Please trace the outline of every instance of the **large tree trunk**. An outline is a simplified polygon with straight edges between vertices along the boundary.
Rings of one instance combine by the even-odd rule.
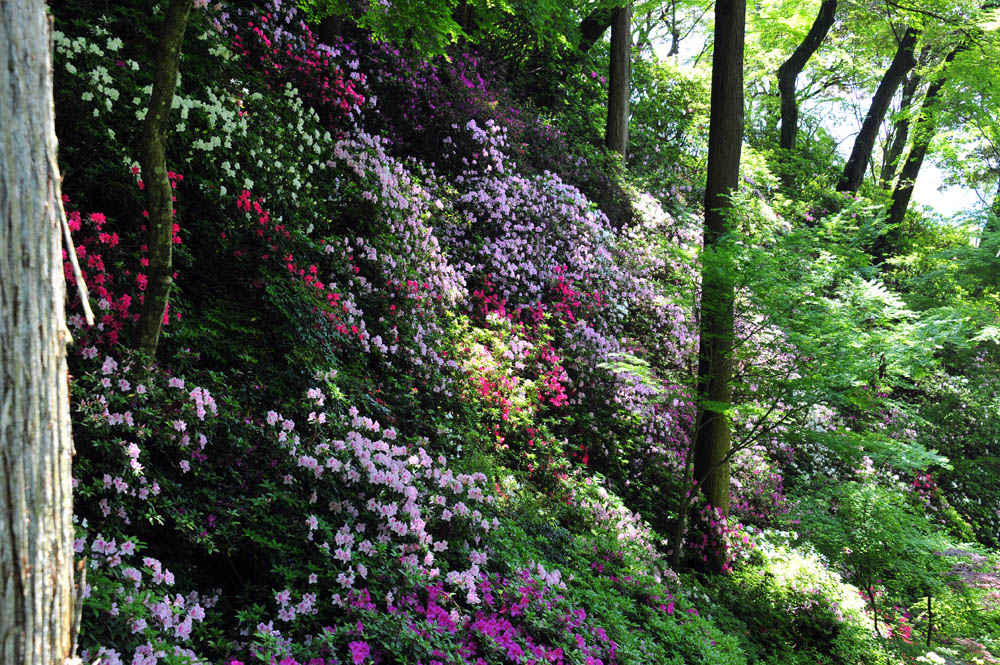
[[[902,155],[908,141],[911,122],[911,118],[908,111],[913,102],[922,79],[916,72],[911,72],[904,83],[901,95],[900,110],[905,114],[894,123],[892,134],[892,138],[886,150],[880,175],[880,186],[884,189],[888,189],[895,178],[899,159]]]
[[[920,114],[914,124],[912,145],[899,175],[886,221],[888,229],[875,243],[874,254],[876,263],[881,263],[892,253],[898,249],[899,227],[902,223],[911,198],[914,186],[931,141],[936,131],[936,121],[935,114],[938,96],[946,81],[948,66],[959,52],[965,48],[964,44],[952,50],[945,59],[942,71],[929,87],[922,104]]]
[[[709,504],[727,514],[729,503],[729,465],[726,460],[730,447],[730,427],[723,407],[731,401],[730,377],[732,370],[734,284],[732,258],[723,241],[728,228],[727,214],[731,204],[729,197],[737,191],[744,124],[743,59],[746,1],[742,0],[719,0],[716,4],[715,33],[710,113],[709,144],[705,201],[705,217],[698,378],[698,396],[701,405],[695,442],[694,478],[704,478],[701,489]]]
[[[780,95],[780,112],[781,116],[780,147],[789,150],[793,150],[796,142],[798,112],[795,94],[796,79],[810,58],[821,45],[834,21],[837,7],[837,0],[823,0],[819,12],[808,33],[786,62],[778,68],[778,87]]]
[[[895,92],[906,75],[916,63],[913,53],[919,31],[914,28],[907,28],[898,46],[896,54],[880,82],[844,170],[837,187],[838,191],[855,191],[859,188],[869,164],[879,129],[884,119]]]
[[[65,286],[60,245],[61,219],[60,186],[56,158],[49,30],[43,0],[4,0],[0,5],[0,271],[0,525],[0,664],[61,665],[71,655],[74,588],[71,473],[71,440],[65,346],[69,338],[64,311]]]
[[[632,6],[631,2],[623,7],[616,8],[613,13],[609,73],[609,88],[605,143],[609,149],[621,154],[623,163],[627,163],[629,105],[631,70],[631,28]]]
[[[149,256],[149,273],[143,307],[135,335],[135,347],[150,358],[154,358],[173,280],[172,252],[173,226],[173,194],[166,167],[165,146],[171,107],[175,91],[180,53],[192,0],[170,0],[155,50],[154,77],[151,99],[144,123],[140,151],[140,162],[147,199],[148,216],[147,229],[147,241]]]

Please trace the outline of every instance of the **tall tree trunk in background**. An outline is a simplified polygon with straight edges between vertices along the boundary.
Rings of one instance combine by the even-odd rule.
[[[983,233],[993,233],[1000,232],[1000,181],[998,181],[997,189],[990,207],[990,211],[991,215],[987,217],[987,222],[984,224]]]
[[[731,256],[723,241],[728,228],[727,213],[731,205],[730,196],[737,191],[744,124],[743,61],[746,1],[742,0],[717,0],[716,7],[706,191],[698,378],[697,386],[700,408],[695,443],[694,478],[703,479],[701,489],[709,504],[726,514],[729,506],[729,465],[726,459],[730,449],[730,430],[728,421],[722,410],[731,400],[730,382],[734,331],[734,270]]]
[[[611,27],[611,46],[609,70],[609,86],[605,144],[609,149],[621,154],[623,163],[627,163],[628,141],[629,101],[631,76],[631,29],[632,3],[614,10]]]
[[[466,0],[461,0],[455,10],[454,15],[456,21],[462,29],[464,31],[468,32],[471,26],[473,10],[471,4]]]
[[[980,252],[988,252],[992,260],[1000,259],[1000,180],[998,180],[994,196],[986,212],[986,217],[983,225],[974,244]],[[985,284],[972,291],[971,298],[981,298],[986,290]],[[995,271],[993,281],[995,285],[1000,285],[1000,271]]]
[[[891,185],[896,175],[899,159],[902,155],[909,137],[909,131],[912,119],[907,111],[913,102],[923,78],[913,71],[905,80],[901,94],[900,111],[905,113],[894,123],[891,140],[885,154],[879,179],[881,188],[888,189]]]
[[[892,134],[892,140],[885,153],[879,180],[881,189],[887,189],[891,187],[899,166],[898,162],[904,151],[909,138],[909,132],[912,122],[912,116],[908,111],[916,98],[919,89],[923,82],[923,77],[916,72],[911,72],[905,80],[901,94],[900,111],[907,111],[901,118],[894,123]],[[917,66],[924,66],[928,64],[933,51],[929,45],[924,45],[917,60]]]
[[[896,54],[880,82],[844,170],[837,186],[838,191],[857,191],[865,175],[879,130],[895,92],[906,75],[916,64],[913,53],[919,31],[914,28],[907,28],[898,46]]]
[[[838,0],[823,0],[818,14],[806,36],[789,58],[778,68],[778,87],[780,95],[780,112],[781,118],[780,147],[787,150],[793,150],[796,143],[798,111],[795,96],[796,79],[808,61],[822,43],[834,22]]]
[[[65,293],[60,238],[62,227],[59,173],[57,169],[49,29],[43,0],[4,0],[0,5],[0,211],[0,461],[0,664],[61,665],[71,655],[74,592],[71,469],[72,454],[65,347],[70,335],[65,322]]]
[[[875,243],[874,252],[875,263],[881,263],[896,250],[899,237],[899,227],[902,223],[911,198],[914,186],[931,141],[936,131],[936,120],[935,115],[938,96],[947,79],[947,68],[959,52],[965,48],[964,43],[954,49],[946,56],[942,70],[929,87],[922,104],[919,116],[916,118],[913,129],[913,141],[905,162],[900,172],[886,221],[889,228]]]
[[[670,25],[671,45],[667,57],[671,57],[679,55],[680,34],[680,30],[677,23],[676,9],[677,7],[677,0],[671,0],[671,20]]]
[[[320,42],[329,46],[334,45],[343,32],[344,16],[337,14],[324,17],[320,22],[318,29],[318,37]]]
[[[154,358],[172,283],[173,194],[166,167],[165,146],[171,107],[175,89],[181,48],[189,14],[193,4],[192,0],[170,0],[155,49],[154,78],[151,99],[144,123],[140,151],[140,162],[147,199],[148,216],[147,229],[147,241],[149,256],[149,274],[143,307],[135,335],[135,347],[150,358]]]

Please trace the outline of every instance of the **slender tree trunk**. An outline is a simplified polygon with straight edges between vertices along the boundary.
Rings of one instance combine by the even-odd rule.
[[[879,626],[875,593],[873,588],[869,586],[867,589],[869,595],[869,599],[876,636],[881,637]]]
[[[932,644],[932,633],[933,623],[932,604],[932,600],[931,595],[928,595],[927,600],[927,604],[928,622],[926,640],[926,645],[929,649]]]
[[[914,186],[931,141],[936,131],[936,121],[935,114],[938,96],[946,82],[948,66],[959,52],[965,48],[961,45],[951,51],[944,60],[943,69],[929,87],[923,101],[919,115],[915,121],[913,129],[913,143],[898,177],[887,219],[888,231],[876,240],[874,251],[876,263],[881,263],[895,250],[899,237],[899,227],[902,223],[911,198]]]
[[[907,144],[912,117],[908,111],[914,100],[922,82],[922,77],[915,72],[911,72],[905,80],[901,94],[900,110],[905,113],[894,125],[892,133],[892,139],[885,154],[879,180],[881,188],[886,189],[891,187],[899,166],[898,162]],[[931,52],[930,46],[926,46],[922,49],[917,65],[926,65]]]
[[[991,214],[988,217],[983,229],[983,233],[991,233],[1000,232],[1000,181],[998,181],[997,189],[990,207]]]
[[[914,72],[909,75],[904,83],[901,97],[900,110],[905,114],[894,123],[892,134],[892,139],[886,150],[879,178],[880,186],[884,189],[888,189],[892,184],[895,178],[898,166],[898,161],[902,155],[908,140],[911,121],[908,111],[915,97],[922,78]]]
[[[627,163],[629,104],[631,69],[631,29],[632,3],[614,10],[612,21],[611,48],[609,70],[609,88],[605,143],[609,149],[621,154],[623,163]]]
[[[140,151],[140,162],[147,199],[148,216],[147,229],[147,241],[149,256],[149,274],[143,307],[135,335],[135,347],[152,359],[155,355],[172,283],[173,194],[166,167],[165,146],[171,107],[176,85],[181,48],[192,0],[170,0],[155,50],[154,79],[151,99],[144,123]]]
[[[677,6],[677,0],[671,0],[671,5],[670,9],[671,13],[671,25],[670,29],[671,41],[671,45],[667,57],[671,57],[679,55],[680,31],[677,22],[676,10]]]
[[[780,108],[781,120],[780,147],[787,150],[793,150],[796,142],[798,112],[795,94],[796,79],[808,61],[822,43],[834,21],[837,7],[837,0],[823,0],[819,12],[808,33],[786,62],[778,68],[778,87],[781,101]]]
[[[0,253],[0,507],[0,664],[61,665],[72,653],[72,624],[74,595],[71,470],[72,453],[65,346],[69,338],[64,309],[65,289],[61,253],[61,192],[56,157],[49,29],[43,0],[4,0],[0,5]]]
[[[844,170],[836,189],[840,191],[857,191],[863,179],[869,163],[879,129],[884,119],[895,92],[906,75],[916,63],[913,53],[919,31],[914,28],[907,28],[898,46],[896,54],[880,82]]]
[[[731,439],[728,420],[721,409],[731,401],[730,377],[732,370],[734,280],[732,258],[723,242],[727,229],[727,214],[731,205],[730,196],[737,191],[744,124],[743,61],[746,0],[718,0],[716,7],[708,157],[705,202],[705,218],[698,376],[697,386],[701,412],[695,442],[694,478],[706,477],[701,489],[710,505],[727,514],[729,505],[729,465],[727,459]]]

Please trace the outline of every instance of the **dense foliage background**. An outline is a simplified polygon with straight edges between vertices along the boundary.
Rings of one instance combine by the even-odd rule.
[[[152,59],[165,4],[76,0],[51,4],[55,27],[57,129],[67,212],[99,324],[86,327],[77,295],[71,304],[76,552],[88,562],[80,647],[87,663],[498,663],[633,664],[666,663],[995,663],[1000,656],[1000,348],[1000,233],[989,207],[947,219],[914,204],[895,232],[884,221],[892,187],[869,176],[857,192],[834,191],[844,162],[825,117],[871,95],[896,46],[891,29],[925,20],[923,78],[933,77],[961,21],[972,45],[955,57],[931,148],[954,181],[986,189],[996,185],[996,34],[976,9],[942,2],[875,21],[864,3],[844,5],[830,36],[800,77],[799,145],[779,149],[774,71],[804,37],[818,6],[797,0],[751,8],[747,32],[747,133],[727,252],[736,292],[733,402],[723,406],[733,429],[729,515],[705,506],[692,479],[692,448],[702,407],[695,396],[710,58],[697,56],[712,13],[690,2],[635,6],[630,149],[625,163],[603,147],[609,50],[605,37],[583,49],[582,21],[607,6],[567,2],[196,2],[187,24],[166,154],[174,196],[174,288],[156,358],[141,358],[130,343],[148,282],[144,184],[137,151],[153,79]],[[887,120],[881,142],[890,145],[904,109]],[[662,53],[673,35],[692,55]]]

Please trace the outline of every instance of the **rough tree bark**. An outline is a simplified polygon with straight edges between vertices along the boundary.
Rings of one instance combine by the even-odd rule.
[[[906,75],[916,64],[913,53],[919,31],[912,27],[907,29],[899,43],[896,54],[881,80],[866,116],[859,134],[856,139],[851,153],[837,186],[838,191],[857,191],[865,175],[879,130],[895,92]]]
[[[789,58],[778,68],[778,87],[780,95],[780,107],[781,125],[779,146],[784,149],[793,150],[796,142],[798,113],[795,95],[796,78],[822,43],[834,22],[838,0],[823,0],[818,14],[806,36]]]
[[[631,29],[632,3],[614,10],[612,21],[611,48],[609,70],[609,86],[605,144],[609,149],[621,154],[623,163],[627,162],[628,140],[629,101],[631,72]]]
[[[899,175],[886,220],[888,231],[877,239],[873,252],[875,263],[881,263],[896,250],[899,237],[899,227],[902,223],[911,198],[914,186],[931,141],[936,131],[936,121],[935,114],[938,96],[947,79],[947,68],[959,52],[965,48],[964,43],[952,50],[945,58],[942,70],[928,88],[921,106],[920,115],[916,118],[913,129],[913,142]]]
[[[697,391],[701,405],[695,441],[694,478],[705,478],[701,490],[709,504],[726,514],[729,506],[729,465],[726,460],[731,443],[730,424],[721,409],[731,401],[730,377],[732,370],[734,280],[732,261],[722,242],[727,230],[727,213],[731,205],[730,196],[737,191],[744,121],[743,70],[746,1],[742,0],[719,0],[716,4],[715,30],[710,113],[709,143],[705,200],[704,255],[703,259],[698,377]]]
[[[140,151],[140,160],[148,207],[147,240],[149,256],[149,273],[142,311],[135,333],[135,347],[151,359],[155,356],[163,320],[167,307],[172,278],[173,195],[166,168],[165,147],[170,112],[176,84],[180,53],[192,0],[170,0],[155,50],[154,81],[150,103],[144,123]]]
[[[0,447],[0,664],[61,665],[71,655],[74,593],[71,470],[72,453],[65,346],[69,339],[64,310],[65,287],[61,254],[61,193],[56,157],[49,29],[43,0],[4,0],[0,5],[0,197]]]

